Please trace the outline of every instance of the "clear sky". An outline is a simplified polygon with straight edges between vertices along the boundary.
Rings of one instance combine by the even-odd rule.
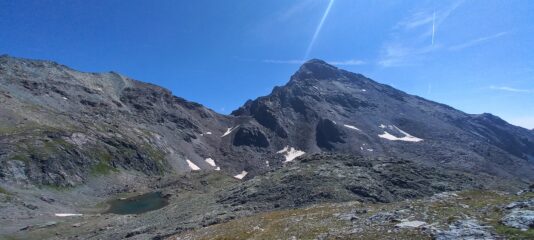
[[[283,85],[304,59],[319,58],[345,69],[362,74],[407,92],[450,105],[469,113],[490,112],[518,125],[534,129],[534,1],[526,0],[418,1],[332,0],[196,0],[192,1],[168,0],[148,1],[127,0],[34,0],[0,0],[0,53],[21,57],[53,60],[83,71],[99,72],[113,70],[136,79],[157,84],[172,90],[174,94],[203,104],[221,113],[229,113],[249,99],[268,94],[275,85]]]

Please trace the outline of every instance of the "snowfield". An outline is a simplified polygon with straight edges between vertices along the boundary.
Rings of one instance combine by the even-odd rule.
[[[191,170],[196,171],[201,170],[198,166],[188,159],[186,159],[186,161],[188,164]]]
[[[415,137],[402,130],[395,126],[390,125],[389,128],[390,129],[395,130],[399,132],[405,136],[401,137],[398,137],[393,135],[386,131],[385,130],[383,134],[377,135],[381,138],[382,138],[393,141],[399,141],[414,142],[418,142],[423,141],[423,139]],[[382,125],[379,127],[384,128],[386,127]]]
[[[214,171],[215,170],[216,171],[220,171],[220,167],[216,165],[215,161],[211,158],[206,158],[205,161],[211,166],[215,167]]]
[[[55,216],[60,217],[70,217],[83,216],[83,214],[69,213],[55,213]]]
[[[247,171],[243,171],[239,174],[234,176],[234,178],[239,179],[243,179],[248,173]]]
[[[351,125],[344,124],[344,127],[355,130],[359,131],[361,130],[356,127]]]
[[[227,131],[220,137],[224,137],[228,135],[234,130],[240,126],[236,126],[232,128],[228,128]]]
[[[276,153],[283,154],[285,153],[285,162],[289,162],[300,156],[304,155],[305,153],[304,151],[298,150],[292,147],[286,146],[286,147]]]
[[[206,158],[205,161],[210,165],[214,167],[216,167],[216,165],[215,161],[211,158]]]

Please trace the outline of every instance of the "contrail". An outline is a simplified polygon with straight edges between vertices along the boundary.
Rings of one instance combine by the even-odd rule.
[[[435,29],[435,11],[433,12],[432,27],[432,46],[434,45]]]
[[[307,60],[310,54],[312,48],[318,36],[327,17],[335,0],[330,0],[330,1],[323,15],[319,24],[316,29],[311,41],[307,49],[305,57],[305,60]]]

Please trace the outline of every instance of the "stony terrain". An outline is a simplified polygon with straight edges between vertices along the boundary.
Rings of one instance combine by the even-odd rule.
[[[146,182],[148,188],[135,187],[141,191],[159,191],[169,196],[169,205],[158,210],[137,215],[101,214],[105,207],[105,197],[88,197],[71,204],[68,210],[42,206],[29,200],[19,192],[10,192],[8,197],[22,208],[26,208],[29,203],[40,208],[24,212],[42,212],[37,216],[29,214],[16,225],[12,224],[11,237],[102,239],[116,239],[128,236],[140,239],[157,236],[164,236],[225,222],[234,219],[274,210],[299,208],[320,203],[335,203],[351,201],[358,201],[362,203],[387,203],[430,196],[437,192],[474,189],[498,188],[500,183],[490,176],[478,176],[437,168],[432,168],[404,160],[359,157],[351,155],[313,155],[300,158],[280,169],[244,182],[217,172],[213,173],[203,171],[175,177],[162,178],[156,181]],[[75,198],[71,193],[78,195],[98,195],[90,188],[81,187],[62,192],[40,192],[38,201],[53,199],[62,203]],[[82,217],[53,217],[55,212],[67,212],[84,213]],[[112,189],[121,197],[136,195],[140,193],[122,189]],[[41,227],[48,222],[55,223],[51,226]],[[0,221],[6,223],[12,220],[8,218]],[[21,214],[21,211],[12,210],[12,213]],[[112,182],[117,180],[105,179]],[[89,183],[96,185],[100,183]]]
[[[382,203],[372,204],[355,201],[330,204],[320,204],[302,208],[269,212],[191,231],[169,237],[174,240],[211,239],[390,239],[430,239],[445,240],[468,239],[534,239],[533,212],[525,209],[533,209],[534,194],[530,193],[518,196],[502,192],[490,191],[463,191],[461,192],[444,192],[427,198],[383,204]],[[526,220],[522,221],[516,219],[510,222],[510,215],[518,212],[530,212],[523,215]],[[523,231],[513,225],[526,222],[531,225],[529,229]],[[530,205],[511,207],[528,201]]]
[[[422,206],[435,204],[428,196],[450,191],[484,196],[488,206],[502,209],[501,203],[523,200],[530,192],[519,197],[494,191],[517,192],[534,182],[534,132],[508,123],[490,114],[467,114],[447,106],[417,97],[376,82],[362,75],[344,71],[319,60],[312,60],[302,65],[285,86],[275,87],[270,95],[248,101],[230,115],[221,115],[203,106],[172,95],[169,90],[115,73],[83,73],[53,62],[0,56],[0,237],[20,239],[140,239],[169,237],[176,234],[185,238],[214,237],[203,230],[218,232],[217,228],[237,224],[248,226],[241,221],[263,224],[258,218],[276,216],[273,220],[289,225],[289,214],[317,214],[317,208],[342,216],[348,214],[343,206],[365,206],[371,209],[386,208],[399,211],[413,203],[420,215],[402,215],[407,221],[386,219],[377,225],[366,216],[353,223],[324,215],[311,218],[312,230],[308,233],[320,238],[354,238],[357,231],[384,233],[380,227],[403,223],[427,226],[439,221],[438,227],[420,231],[409,228],[407,237],[436,237],[456,229],[479,228],[481,236],[530,236],[531,206],[500,210],[489,218],[501,218],[506,227],[477,216],[466,218],[459,212],[454,212],[458,222],[428,218],[436,213]],[[161,209],[137,215],[106,214],[107,201],[156,191],[165,195],[169,204]],[[306,225],[296,224],[301,230],[272,232],[281,238],[309,238],[299,233]],[[244,238],[251,230],[235,227],[235,236],[222,234],[221,238]],[[357,225],[359,229],[348,234],[346,225]],[[328,221],[341,222],[342,229],[331,226]],[[393,227],[388,234],[398,234],[398,229]]]

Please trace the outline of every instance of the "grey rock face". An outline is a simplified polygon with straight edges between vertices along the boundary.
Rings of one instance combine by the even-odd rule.
[[[243,107],[233,112],[232,115],[252,118],[264,128],[271,144],[280,148],[289,145],[308,153],[330,152],[347,153],[369,156],[386,156],[401,157],[431,165],[437,165],[474,172],[483,172],[507,178],[519,178],[529,181],[533,180],[533,162],[529,161],[530,156],[534,155],[534,137],[531,131],[511,125],[499,118],[490,114],[473,115],[464,113],[447,106],[404,93],[389,86],[378,83],[362,75],[344,71],[319,60],[311,60],[302,66],[285,86],[274,88],[271,94],[246,103]]]
[[[438,231],[435,235],[436,240],[455,240],[459,239],[472,240],[492,240],[496,238],[492,234],[487,227],[480,225],[477,221],[473,220],[461,220],[456,222],[449,226],[449,230],[442,231]]]
[[[503,217],[504,218],[500,221],[505,225],[510,227],[517,228],[523,230],[527,230],[530,228],[534,228],[534,211],[530,210],[515,210]]]
[[[324,119],[318,122],[316,129],[316,138],[317,146],[322,149],[327,150],[334,150],[334,143],[346,143],[343,139],[344,133],[337,128],[335,123],[330,120]]]
[[[235,134],[234,137],[233,141],[233,145],[238,146],[252,146],[264,148],[269,146],[269,142],[264,133],[257,129],[239,128]]]
[[[505,209],[512,210],[510,209],[527,208],[534,208],[534,199],[530,199],[530,200],[523,201],[513,202],[505,206]]]
[[[233,187],[219,196],[218,203],[234,206],[250,206],[256,209],[268,210],[278,208],[293,208],[321,202],[340,202],[357,200],[364,202],[391,202],[405,199],[429,196],[438,192],[472,188],[481,188],[483,183],[489,183],[492,179],[475,179],[471,175],[439,168],[432,168],[408,161],[393,159],[365,158],[352,155],[322,154],[300,157],[298,162],[287,163],[285,167],[276,171],[270,172]]]

